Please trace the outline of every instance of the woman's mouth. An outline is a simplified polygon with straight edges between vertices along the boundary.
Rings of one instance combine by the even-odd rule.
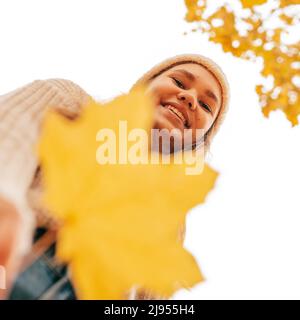
[[[166,108],[175,115],[176,115],[178,119],[179,118],[185,127],[188,127],[188,122],[184,114],[174,106],[170,104],[162,104],[162,106]]]

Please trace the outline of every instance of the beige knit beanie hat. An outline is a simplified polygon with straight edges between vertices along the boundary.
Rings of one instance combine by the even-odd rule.
[[[147,85],[147,83],[165,71],[173,67],[181,64],[190,63],[195,63],[200,65],[204,67],[213,74],[218,81],[221,87],[222,95],[222,100],[220,109],[216,119],[212,126],[205,135],[204,140],[205,146],[209,146],[212,139],[218,130],[220,126],[223,121],[228,107],[230,94],[229,84],[225,75],[221,69],[215,62],[208,58],[201,55],[195,54],[185,54],[181,55],[178,55],[167,59],[160,63],[156,65],[142,76],[132,87],[130,91],[136,87],[140,85]]]

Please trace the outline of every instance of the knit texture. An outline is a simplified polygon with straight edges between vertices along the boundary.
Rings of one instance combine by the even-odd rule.
[[[20,237],[21,250],[26,252],[31,244],[32,233],[37,221],[40,224],[46,224],[50,222],[49,216],[42,207],[40,203],[41,184],[39,178],[39,166],[34,147],[37,145],[44,116],[46,111],[51,108],[71,119],[77,116],[89,97],[87,93],[72,81],[60,79],[50,79],[48,80],[37,80],[16,90],[0,96],[0,193],[15,205],[24,222],[24,228],[23,233]]]

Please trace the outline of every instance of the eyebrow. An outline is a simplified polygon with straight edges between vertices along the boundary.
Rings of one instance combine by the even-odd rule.
[[[185,75],[189,80],[193,82],[194,81],[196,80],[195,76],[190,72],[186,70],[182,69],[180,69],[176,70],[176,71],[181,73]],[[213,99],[214,100],[218,103],[218,99],[217,97],[211,90],[207,89],[205,92],[206,96],[207,96]]]

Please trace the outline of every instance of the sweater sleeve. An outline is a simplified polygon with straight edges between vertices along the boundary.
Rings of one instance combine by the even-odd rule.
[[[26,194],[38,166],[38,161],[33,151],[34,147],[38,141],[42,122],[45,113],[49,108],[53,108],[67,117],[72,118],[76,117],[84,104],[88,102],[89,96],[85,91],[76,84],[71,81],[62,79],[50,79],[48,80],[37,80],[22,87],[1,96],[0,97],[0,194],[8,200],[13,202],[24,220],[24,224],[31,230],[34,225],[34,216],[30,211],[26,198]],[[29,242],[24,240],[24,243]]]

